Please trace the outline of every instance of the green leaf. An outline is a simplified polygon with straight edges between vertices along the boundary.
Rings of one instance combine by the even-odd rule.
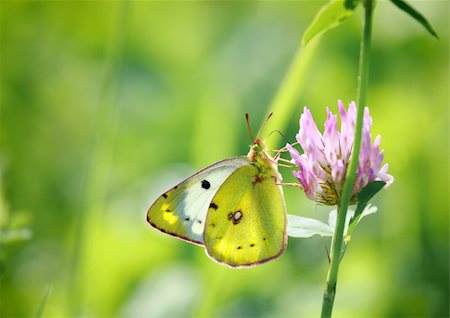
[[[288,224],[287,228],[288,236],[306,238],[314,236],[312,235],[328,236],[332,236],[334,229],[327,224],[315,219],[296,216],[297,215],[288,215]]]
[[[368,204],[364,209],[362,213],[355,219],[353,218],[354,214],[353,210],[348,209],[348,213],[351,213],[352,215],[348,223],[346,223],[346,228],[344,233],[345,237],[345,241],[348,243],[350,241],[353,231],[357,224],[359,224],[362,219],[371,214],[377,213],[378,209],[376,206],[371,206],[371,204]],[[354,222],[352,221],[355,220]],[[354,223],[349,223],[352,222]]]
[[[302,41],[302,45],[305,46],[316,36],[325,32],[335,27],[353,14],[354,10],[360,2],[360,0],[332,0],[332,1],[323,6],[317,14],[313,21],[309,26],[305,32]]]
[[[375,206],[371,206],[369,203],[364,209],[355,222],[351,224],[352,221],[355,215],[355,210],[354,210],[350,208],[347,210],[346,218],[344,230],[344,235],[348,237],[350,237],[352,232],[354,228],[365,216],[376,213],[379,209]],[[337,217],[337,209],[334,209],[330,211],[328,219],[328,223],[329,227],[333,229],[333,234],[336,225]]]
[[[328,217],[328,224],[327,224],[315,219],[297,216],[288,214],[287,219],[287,233],[289,237],[308,238],[317,235],[324,237],[329,237],[333,236],[337,218],[337,208],[331,210]],[[355,225],[357,224],[366,216],[377,212],[377,207],[369,205],[368,203],[362,211],[354,224],[349,224],[355,215],[355,210],[351,209],[348,209],[346,217],[344,233],[347,237],[349,237]]]
[[[357,207],[355,212],[354,215],[350,221],[350,225],[357,221],[364,210],[370,199],[385,186],[386,182],[382,181],[373,181],[365,186],[357,195],[358,201]]]
[[[405,1],[401,0],[391,0],[391,2],[404,12],[408,14],[418,22],[431,34],[435,37],[438,38],[437,34],[429,23],[423,15],[417,11],[412,7],[408,5]]]

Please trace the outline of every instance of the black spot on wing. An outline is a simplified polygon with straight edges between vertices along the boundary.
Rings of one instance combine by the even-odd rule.
[[[185,220],[186,221],[190,221],[190,217],[186,217]]]
[[[169,196],[165,193],[162,195],[164,198],[165,199]]]
[[[211,203],[209,206],[209,208],[211,208],[215,210],[219,209],[218,208],[218,207],[215,203]]]
[[[200,219],[196,221],[200,224],[202,224],[202,220],[201,221]]]
[[[238,246],[237,249],[242,249],[242,247],[240,246]]]
[[[254,247],[256,245],[253,243],[249,245],[251,246],[249,247]]]
[[[207,189],[209,189],[211,187],[210,183],[206,180],[202,180],[201,183],[202,188]]]

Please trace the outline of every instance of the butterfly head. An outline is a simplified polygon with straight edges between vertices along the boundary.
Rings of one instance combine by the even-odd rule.
[[[256,138],[258,139],[254,140],[250,148],[248,155],[253,161],[256,161],[256,158],[262,155],[264,155],[263,154],[265,147],[265,141],[260,138]]]
[[[249,151],[248,156],[255,164],[261,167],[274,166],[275,168],[276,164],[276,160],[275,160],[267,153],[266,149],[266,145],[264,140],[260,138],[256,138],[254,142],[252,144]]]
[[[257,138],[253,138],[250,127],[249,115],[246,113],[247,126],[252,143],[248,156],[252,161],[254,163],[258,166],[263,170],[266,168],[273,169],[274,167],[276,171],[276,162],[266,151],[266,144],[260,136],[263,129],[266,125],[268,121],[271,117],[273,113],[270,113],[262,125],[256,137]]]

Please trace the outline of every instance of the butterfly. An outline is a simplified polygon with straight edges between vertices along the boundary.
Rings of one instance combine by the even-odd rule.
[[[162,194],[151,206],[147,213],[147,222],[160,231],[192,243],[206,247],[206,252],[213,260],[231,267],[246,267],[260,264],[279,257],[284,251],[287,245],[286,210],[283,191],[281,185],[281,176],[278,171],[276,160],[267,154],[264,141],[257,134],[251,146],[248,155],[226,159],[215,163],[201,170]],[[251,136],[248,114],[246,114],[248,128]],[[270,119],[271,113],[266,120]]]

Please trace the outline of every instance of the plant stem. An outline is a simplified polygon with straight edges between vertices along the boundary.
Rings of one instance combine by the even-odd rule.
[[[373,4],[373,0],[363,0],[364,9],[363,32],[361,40],[359,65],[357,83],[358,83],[357,92],[357,116],[354,141],[354,146],[340,203],[338,207],[338,217],[331,245],[331,261],[327,276],[327,282],[323,300],[321,317],[331,317],[336,290],[337,279],[342,250],[343,244],[343,235],[348,205],[352,195],[353,185],[358,165],[362,134],[363,115],[366,97],[368,77],[371,39]]]

